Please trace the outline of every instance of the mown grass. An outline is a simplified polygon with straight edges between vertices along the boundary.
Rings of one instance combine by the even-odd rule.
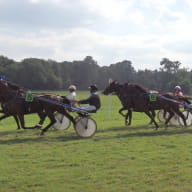
[[[192,126],[186,129],[182,129],[178,127],[169,127],[166,131],[161,123],[159,130],[155,131],[153,126],[148,126],[149,119],[143,113],[134,113],[132,126],[127,128],[124,124],[124,120],[117,112],[120,107],[120,103],[115,96],[108,97],[101,95],[102,107],[93,117],[97,122],[98,130],[94,137],[87,139],[82,139],[77,136],[72,126],[67,131],[56,131],[52,129],[47,132],[44,137],[39,136],[40,130],[16,130],[16,124],[11,117],[0,122],[0,191],[13,192],[76,192],[80,191],[89,192],[163,192],[190,192],[192,184],[192,167],[191,163],[192,157]],[[38,120],[37,115],[28,115],[26,118],[27,125],[34,125]],[[86,92],[78,92],[79,98],[83,98],[89,94]],[[108,111],[108,99],[111,100],[111,115]]]

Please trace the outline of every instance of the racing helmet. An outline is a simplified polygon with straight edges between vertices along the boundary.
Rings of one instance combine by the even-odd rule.
[[[76,90],[76,86],[75,85],[71,85],[67,88],[70,90],[76,91],[74,90]]]
[[[174,89],[181,90],[181,88],[178,84],[177,87],[176,85]]]
[[[96,85],[90,85],[89,88],[91,91],[97,91],[98,89]]]

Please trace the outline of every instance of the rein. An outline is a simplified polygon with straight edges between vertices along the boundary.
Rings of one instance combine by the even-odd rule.
[[[160,98],[173,102],[183,106],[186,106],[186,104],[183,104],[183,103],[173,99],[166,97],[162,95],[159,95]]]

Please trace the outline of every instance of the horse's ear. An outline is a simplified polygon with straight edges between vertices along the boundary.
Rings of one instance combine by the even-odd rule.
[[[110,77],[108,82],[110,85],[113,81]]]

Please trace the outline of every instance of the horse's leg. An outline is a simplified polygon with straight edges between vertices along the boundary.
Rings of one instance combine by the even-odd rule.
[[[70,115],[65,109],[66,108],[61,107],[63,108],[61,108],[57,110],[60,114],[61,113],[67,117],[73,124],[74,127],[76,123],[76,122],[73,117],[73,116]]]
[[[165,115],[166,113],[169,113],[169,115],[165,122],[166,127],[172,117],[174,116],[174,113],[171,111],[164,110]],[[165,116],[165,117],[166,117],[167,116]]]
[[[45,128],[43,128],[40,134],[41,136],[44,135],[45,132],[55,123],[56,123],[56,120],[53,114],[53,112],[52,114],[51,112],[47,114],[48,118],[49,116],[50,122]]]
[[[123,107],[123,108],[119,109],[119,111],[118,111],[120,115],[122,115],[124,117],[126,116],[121,112],[126,109]]]
[[[40,117],[40,121],[35,125],[35,128],[41,128],[44,122],[47,115],[46,114],[42,112],[43,113],[38,113],[39,117]]]
[[[35,129],[36,127],[35,126],[31,127],[25,127],[25,125],[24,114],[22,113],[17,115],[19,116],[18,117],[22,128],[25,129]]]
[[[4,114],[1,116],[0,115],[0,120],[1,120],[5,118],[10,117],[10,115]]]
[[[126,125],[131,125],[132,119],[132,112],[133,111],[129,110],[128,111],[125,118]],[[128,119],[129,119],[129,120],[128,121]]]
[[[153,118],[154,120],[156,115],[154,110],[152,110],[150,111],[152,116],[153,116]],[[151,121],[148,123],[150,124],[154,123],[153,122],[151,118]]]
[[[17,115],[13,115],[14,118],[16,122],[18,128],[16,129],[20,129],[21,128],[19,123],[19,119],[18,119]]]
[[[118,110],[120,111],[118,111],[120,115],[123,115],[121,116],[125,117],[125,125],[127,125],[127,120],[128,116],[127,118],[125,114],[124,115],[122,111],[126,110],[125,109],[124,107],[120,109]]]
[[[145,113],[151,120],[151,122],[155,124],[157,130],[159,127],[155,120],[153,116],[149,111],[145,111]]]
[[[22,128],[25,129],[26,129],[25,124],[24,118],[24,114],[18,114],[18,117]]]
[[[72,122],[74,127],[75,127],[76,122],[73,117],[73,116],[70,115],[66,110],[62,110],[62,114],[64,115]]]
[[[125,116],[125,125],[131,125],[132,116],[132,112],[133,111],[129,110],[128,111],[125,115],[122,111],[127,110],[126,108],[122,107],[124,108],[122,108],[119,110],[119,114],[123,116],[124,118]]]
[[[179,116],[182,118],[184,125],[184,127],[187,127],[186,120],[184,114],[178,109],[174,109],[174,112]]]

